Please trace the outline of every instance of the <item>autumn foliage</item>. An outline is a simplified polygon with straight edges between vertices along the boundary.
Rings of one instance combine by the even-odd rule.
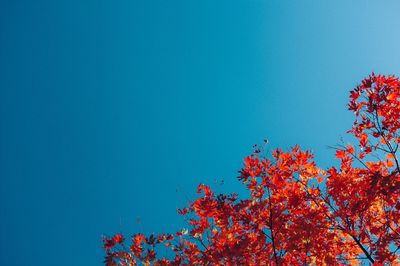
[[[127,241],[120,233],[103,240],[106,254],[105,265],[376,265],[399,265],[400,233],[400,168],[396,154],[400,141],[400,83],[397,77],[371,74],[358,85],[350,94],[349,110],[353,111],[356,118],[352,127],[348,132],[356,138],[356,145],[342,143],[335,148],[340,167],[333,167],[324,170],[317,167],[310,152],[301,150],[297,145],[289,151],[276,150],[266,157],[258,146],[253,154],[245,158],[243,167],[238,178],[249,191],[249,198],[240,198],[235,194],[215,194],[209,186],[201,184],[198,188],[199,196],[188,206],[177,211],[188,219],[188,228],[173,234],[145,235],[137,233]],[[158,256],[157,251],[163,248],[169,250],[166,257]]]

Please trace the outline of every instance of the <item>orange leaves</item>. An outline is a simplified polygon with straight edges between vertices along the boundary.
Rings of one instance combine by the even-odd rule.
[[[398,94],[396,90],[395,92],[390,92],[386,97],[387,100],[392,101],[396,100],[398,98]]]
[[[393,167],[395,164],[395,156],[392,154],[390,153],[386,155],[386,166],[389,168]]]
[[[397,77],[372,74],[361,82],[350,94],[349,109],[355,112],[356,119],[350,132],[356,137],[359,146],[348,145],[336,151],[335,155],[340,161],[340,167],[332,167],[325,171],[317,167],[310,152],[301,150],[298,145],[287,151],[275,149],[269,158],[262,157],[260,148],[256,149],[252,155],[245,157],[239,178],[247,191],[240,200],[236,195],[216,194],[209,186],[202,184],[198,186],[198,197],[187,207],[177,210],[187,220],[187,229],[180,230],[174,235],[164,234],[146,236],[135,233],[128,248],[121,233],[102,240],[107,255],[105,261],[107,265],[300,265],[308,264],[323,265],[358,265],[364,259],[376,265],[396,265],[399,259],[393,250],[400,249],[399,235],[400,229],[400,171],[396,154],[400,138],[400,83]],[[173,254],[165,257],[157,253],[160,244]]]
[[[345,158],[346,154],[347,153],[343,150],[337,150],[336,152],[336,156],[338,159],[342,159]]]
[[[112,248],[116,245],[121,244],[124,242],[124,238],[122,234],[117,234],[110,238],[103,238],[103,247],[107,250],[111,249]]]
[[[142,242],[144,242],[146,238],[145,237],[143,234],[137,234],[132,237],[132,244],[130,248],[130,250],[134,256],[138,257],[140,258],[143,251]]]
[[[145,237],[143,234],[137,234],[133,236],[133,243],[137,246],[138,246],[143,242],[144,242],[146,238]]]
[[[190,233],[192,236],[197,237],[201,236],[204,232],[204,231],[210,227],[210,225],[207,219],[208,218],[202,218],[199,220],[191,220],[190,223],[193,227],[193,228]]]
[[[359,136],[360,144],[363,148],[364,147],[367,145],[368,141],[368,135],[364,133]]]
[[[197,192],[198,194],[203,193],[205,193],[203,194],[207,197],[209,197],[213,196],[213,194],[209,186],[202,184],[201,183],[198,187],[198,191]]]
[[[192,206],[196,213],[199,217],[212,217],[214,214],[217,204],[214,200],[208,199],[198,198],[192,205]]]
[[[247,156],[244,160],[244,166],[240,172],[239,180],[242,180],[243,182],[247,182],[250,176],[251,177],[256,177],[260,175],[262,173],[263,169],[263,163],[265,162],[260,162],[259,157],[258,159],[257,154],[253,154],[252,156]]]
[[[271,180],[273,184],[279,187],[284,183],[284,180],[281,175],[277,174],[275,174],[271,176]]]
[[[215,265],[260,265],[267,260],[277,265],[298,265],[305,262],[309,263],[334,265],[340,262],[352,262],[353,258],[365,255],[354,239],[365,245],[372,243],[379,246],[376,260],[392,260],[391,255],[384,252],[387,244],[377,243],[375,239],[386,239],[381,224],[388,217],[398,217],[398,208],[391,213],[387,213],[379,193],[386,196],[389,189],[394,189],[395,179],[384,179],[389,173],[386,166],[392,166],[395,157],[391,154],[386,156],[386,162],[366,162],[366,169],[353,167],[350,157],[355,155],[354,147],[349,145],[343,149],[336,151],[336,157],[342,161],[340,169],[330,168],[326,172],[318,168],[313,161],[313,155],[297,146],[288,152],[276,149],[273,153],[274,161],[259,158],[257,154],[245,158],[241,174],[247,177],[242,179],[250,193],[248,199],[238,200],[236,195],[216,195],[209,186],[202,184],[198,186],[199,197],[188,207],[178,210],[178,213],[188,217],[188,228],[177,231],[175,240],[171,235],[151,236],[147,238],[141,234],[134,235],[129,251],[124,253],[115,250],[115,244],[124,242],[122,236],[116,235],[105,243],[108,261],[121,263],[125,261],[150,265],[204,265],[208,263]],[[162,258],[158,259],[155,246],[161,243],[175,254],[175,259]],[[304,254],[316,254],[311,257]]]
[[[120,244],[124,242],[124,238],[122,234],[118,234],[114,235],[112,239],[115,244]]]
[[[396,141],[398,131],[400,128],[400,104],[399,97],[400,83],[397,77],[372,74],[368,77],[350,93],[350,98],[349,109],[355,112],[356,118],[353,127],[350,131],[355,137],[359,139],[360,146],[367,149],[366,154],[381,145],[385,146],[392,141]],[[368,136],[375,138],[385,137],[385,140],[372,145],[368,145]],[[360,101],[359,98],[366,98],[366,101]]]

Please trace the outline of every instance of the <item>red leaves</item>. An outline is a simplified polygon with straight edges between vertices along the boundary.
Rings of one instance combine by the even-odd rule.
[[[198,189],[197,193],[199,194],[201,193],[205,193],[203,194],[207,197],[210,197],[214,194],[211,191],[210,187],[206,185],[202,184],[201,183],[198,187]]]
[[[112,248],[116,245],[121,244],[124,242],[124,238],[122,234],[117,234],[110,238],[103,238],[103,247],[108,250]]]
[[[217,205],[216,201],[209,199],[198,198],[192,205],[192,206],[196,213],[199,217],[211,217],[214,215],[215,209],[217,206]]]
[[[260,162],[259,158],[257,157],[259,153],[256,153],[251,156],[246,157],[244,160],[244,166],[242,170],[240,172],[239,180],[242,180],[243,182],[247,182],[250,176],[251,177],[255,177],[259,176],[262,172],[263,166]]]
[[[390,92],[386,97],[387,100],[390,101],[395,101],[398,97],[398,92],[396,91],[392,92]]]
[[[361,134],[360,134],[359,138],[360,144],[360,146],[365,147],[367,146],[368,140],[368,135],[365,133]]]
[[[361,82],[350,94],[349,109],[355,112],[356,119],[350,132],[357,138],[358,146],[346,145],[337,150],[335,155],[340,161],[340,167],[331,167],[325,172],[317,167],[310,152],[301,150],[297,145],[287,152],[275,149],[269,159],[261,156],[262,149],[257,147],[253,154],[245,158],[239,178],[249,193],[240,201],[236,195],[216,194],[209,186],[202,184],[198,186],[198,197],[187,207],[177,210],[187,221],[187,229],[182,229],[173,235],[167,234],[145,236],[141,234],[133,235],[130,247],[125,247],[124,238],[120,233],[103,240],[107,255],[105,261],[107,265],[281,265],[347,265],[368,260],[375,265],[395,264],[400,260],[395,250],[400,249],[400,170],[396,156],[397,146],[400,141],[400,82],[393,76],[372,75]],[[163,257],[156,253],[160,244],[174,254]]]
[[[179,209],[177,210],[178,214],[182,215],[186,215],[189,211],[189,209],[187,208],[181,208],[183,209]]]
[[[355,137],[359,139],[360,146],[363,150],[362,157],[368,154],[382,145],[388,144],[392,141],[396,141],[400,124],[400,101],[398,100],[400,87],[400,83],[397,77],[372,74],[368,77],[350,93],[350,98],[349,109],[355,112],[356,118],[353,127],[350,131]],[[384,140],[383,144],[378,140],[374,143],[368,143],[368,136],[375,138],[379,138],[383,136]]]
[[[103,247],[107,250],[108,250],[114,247],[115,245],[115,244],[112,239],[103,239]]]
[[[341,159],[345,158],[346,154],[347,153],[343,150],[337,150],[336,153],[336,157],[340,159]]]

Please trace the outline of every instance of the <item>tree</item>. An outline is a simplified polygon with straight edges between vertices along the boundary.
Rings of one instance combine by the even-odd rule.
[[[354,112],[356,119],[349,133],[357,139],[357,145],[341,144],[335,147],[340,166],[323,170],[317,167],[310,152],[301,150],[298,145],[286,152],[279,149],[273,151],[271,156],[265,156],[261,147],[257,146],[254,153],[244,159],[244,165],[240,172],[239,179],[249,191],[249,198],[241,199],[235,194],[215,194],[207,185],[201,184],[198,188],[199,197],[187,207],[178,210],[179,214],[187,217],[189,229],[172,234],[149,235],[135,234],[127,247],[123,236],[119,234],[103,239],[106,256],[105,265],[293,265],[357,265],[364,264],[383,265],[399,265],[400,233],[400,166],[396,155],[400,141],[400,83],[397,77],[371,74],[360,83],[350,94],[349,110]],[[161,259],[156,252],[163,245],[172,255]]]

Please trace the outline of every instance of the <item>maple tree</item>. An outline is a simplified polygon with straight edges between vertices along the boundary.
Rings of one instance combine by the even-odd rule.
[[[106,254],[105,263],[110,266],[115,265],[360,265],[364,264],[383,265],[399,265],[400,235],[400,168],[396,153],[400,142],[400,83],[397,77],[372,74],[350,92],[349,110],[354,112],[356,119],[349,133],[356,137],[357,145],[341,144],[336,147],[336,156],[341,165],[324,170],[317,167],[310,152],[301,150],[298,145],[286,152],[279,149],[274,150],[270,156],[265,156],[258,146],[250,156],[246,157],[239,178],[249,192],[249,198],[240,199],[237,194],[215,194],[208,185],[201,184],[198,188],[199,197],[188,206],[177,212],[188,218],[188,228],[173,234],[163,234],[146,236],[140,233],[133,235],[131,241],[125,241],[124,235],[118,234],[103,239]],[[170,251],[170,257],[160,257],[157,253],[161,245]]]

